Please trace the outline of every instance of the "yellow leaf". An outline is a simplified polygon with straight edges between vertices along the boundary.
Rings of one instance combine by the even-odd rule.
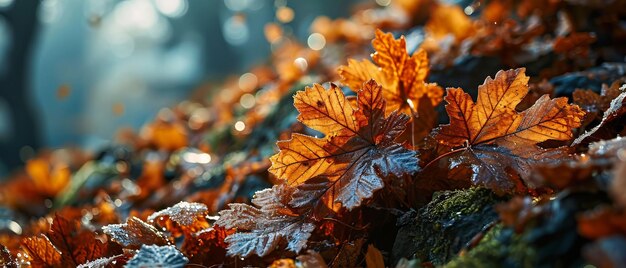
[[[373,63],[367,60],[358,61],[350,59],[347,66],[340,66],[338,72],[342,78],[342,82],[358,92],[366,81],[373,79],[382,85],[382,94],[387,103],[385,111],[388,115],[391,111],[398,110],[406,114],[411,115],[419,109],[419,99],[425,95],[429,97],[434,107],[442,101],[443,90],[434,83],[424,83],[429,71],[427,52],[423,50],[416,51],[413,55],[409,54],[406,48],[406,42],[403,36],[396,40],[391,33],[384,33],[378,29],[375,39],[371,42],[376,51],[372,56]]]

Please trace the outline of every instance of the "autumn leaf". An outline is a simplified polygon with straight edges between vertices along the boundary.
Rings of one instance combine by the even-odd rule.
[[[457,149],[447,154],[457,154],[450,158],[450,168],[467,165],[472,171],[472,183],[488,187],[497,192],[519,192],[525,190],[524,182],[528,183],[529,169],[533,164],[559,158],[568,155],[562,150],[557,149],[547,150],[543,149],[536,144],[549,140],[570,140],[572,136],[572,129],[579,127],[584,113],[578,106],[568,104],[566,98],[551,99],[546,95],[542,96],[528,109],[520,113],[514,110],[528,92],[528,77],[524,74],[525,68],[498,72],[493,79],[489,77],[478,89],[478,98],[475,104],[469,95],[459,88],[448,88],[446,98],[446,109],[450,119],[450,124],[442,126],[437,135],[438,141]]]
[[[320,202],[334,208],[336,203],[348,209],[358,207],[364,199],[370,198],[375,191],[383,187],[383,177],[393,175],[398,177],[404,174],[411,174],[417,171],[417,160],[414,152],[393,141],[405,130],[408,116],[393,111],[387,118],[384,114],[385,106],[381,87],[370,79],[357,94],[357,107],[351,106],[340,89],[332,85],[328,91],[318,85],[307,88],[294,96],[295,106],[300,112],[299,120],[326,135],[323,139],[294,133],[291,140],[277,142],[279,153],[270,158],[272,165],[269,170],[278,178],[286,180],[291,186],[300,186],[295,195],[303,198],[295,198],[291,203],[296,207],[308,206],[310,202]]]
[[[158,149],[168,151],[174,151],[188,145],[187,131],[182,123],[172,118],[165,119],[161,118],[157,118],[154,122],[142,129],[141,136],[148,144],[157,148]]]
[[[222,263],[226,258],[226,251],[228,244],[224,241],[226,237],[236,232],[234,229],[227,229],[221,226],[215,225],[211,227],[193,234],[193,237],[186,237],[181,247],[181,250],[185,255],[190,257],[190,263],[217,264]]]
[[[29,254],[31,264],[37,267],[53,266],[61,264],[61,253],[50,241],[45,235],[41,234],[40,235],[26,238],[22,241],[23,248],[27,250]]]
[[[574,145],[586,143],[599,140],[612,138],[623,129],[624,124],[623,117],[626,112],[626,106],[623,105],[626,103],[626,92],[622,92],[626,87],[625,85],[620,88],[620,94],[613,99],[611,101],[608,107],[603,114],[602,121],[596,126],[578,137],[573,143]]]
[[[610,184],[609,192],[611,195],[616,205],[621,208],[626,208],[626,161],[620,160],[615,166],[613,172],[614,177]]]
[[[18,266],[17,262],[13,259],[13,257],[9,251],[4,245],[0,244],[0,266],[9,268],[18,267]]]
[[[189,234],[210,227],[205,217],[208,211],[208,209],[206,205],[199,203],[192,203],[181,201],[175,205],[160,211],[156,212],[149,216],[147,220],[150,222],[155,222],[159,225],[165,228],[174,234],[175,237],[179,236],[183,233]]]
[[[428,21],[425,26],[426,33],[428,39],[425,42],[433,42],[429,40],[431,38],[438,41],[449,35],[452,35],[457,43],[459,43],[466,38],[470,36],[474,33],[475,29],[473,22],[463,11],[460,6],[456,5],[439,4],[435,7]]]
[[[128,254],[118,254],[120,255],[116,255],[109,257],[105,257],[96,259],[92,261],[79,265],[78,268],[98,268],[115,267],[119,267],[125,265],[132,255]],[[128,266],[123,266],[126,267]]]
[[[72,264],[76,266],[104,256],[108,253],[108,246],[96,238],[93,232],[86,230],[81,231],[79,228],[79,222],[66,219],[58,215],[56,215],[53,220],[50,230],[47,235],[50,240],[61,253],[61,259],[64,264]]]
[[[120,224],[112,224],[102,227],[103,232],[109,236],[112,240],[125,247],[138,248],[142,245],[164,245],[168,244],[168,239],[158,230],[153,226],[134,216],[127,219],[126,223]]]
[[[366,59],[359,61],[348,58],[348,65],[339,67],[338,72],[342,78],[342,82],[357,92],[364,87],[364,83],[372,79],[376,81],[382,85],[382,96],[387,101],[386,114],[398,110],[408,115],[412,115],[419,110],[419,101],[422,96],[428,96],[433,106],[437,106],[441,101],[443,90],[435,84],[425,82],[429,70],[427,53],[423,50],[419,50],[410,55],[408,53],[404,36],[396,40],[391,33],[387,33],[377,30],[376,37],[372,42],[373,47],[376,51],[372,56],[373,63]]]
[[[371,243],[368,247],[365,257],[367,268],[383,268],[385,267],[384,260],[383,256],[379,249],[378,249],[374,246]]]
[[[578,227],[578,232],[583,236],[590,239],[594,239],[603,238],[615,235],[626,235],[626,212],[621,210],[609,207],[600,207],[594,210],[585,212],[577,217]]]
[[[133,258],[132,257],[124,267],[173,267],[182,268],[187,264],[188,260],[175,246],[143,245]]]
[[[308,250],[306,254],[302,255],[299,255],[296,259],[301,263],[303,268],[316,268],[314,267],[323,268],[328,268],[328,266],[321,255],[317,252],[312,250]]]
[[[252,202],[255,206],[244,204],[229,204],[229,209],[218,212],[221,216],[215,224],[229,229],[237,228],[238,232],[230,235],[224,240],[228,245],[228,254],[246,257],[256,254],[260,256],[266,256],[281,243],[287,243],[287,249],[294,252],[298,252],[306,246],[307,241],[315,227],[310,219],[293,211],[288,204],[295,189],[284,184],[280,184],[268,189],[257,192]]]
[[[353,241],[349,241],[342,243],[335,257],[331,266],[334,267],[357,267],[358,263],[358,258],[362,250],[365,240],[364,238],[360,238]]]
[[[42,157],[44,156],[32,159],[26,162],[25,169],[27,173],[34,183],[36,188],[42,193],[48,196],[54,196],[64,189],[71,179],[71,171],[69,166],[65,163],[60,163],[60,161],[53,162],[51,157]]]

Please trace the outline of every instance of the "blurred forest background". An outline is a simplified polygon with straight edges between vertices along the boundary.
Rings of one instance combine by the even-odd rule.
[[[265,38],[263,28],[266,23],[279,20],[285,24],[288,31],[302,41],[307,39],[311,22],[318,16],[323,15],[333,18],[347,15],[356,0],[346,1],[321,0],[311,1],[259,0],[0,0],[0,177],[4,177],[41,148],[55,148],[69,145],[93,150],[106,144],[120,127],[130,127],[137,129],[143,124],[150,121],[161,108],[170,106],[189,97],[193,92],[223,79],[226,75],[241,72],[265,60],[272,50]]]

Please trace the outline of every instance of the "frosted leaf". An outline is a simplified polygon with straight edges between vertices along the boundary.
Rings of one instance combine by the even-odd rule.
[[[296,214],[287,206],[295,189],[282,184],[257,192],[252,202],[262,207],[258,208],[245,204],[229,204],[229,209],[220,211],[220,217],[215,224],[229,228],[237,228],[238,232],[227,237],[224,241],[229,244],[228,249],[228,254],[246,257],[253,255],[265,256],[278,247],[284,241],[287,249],[297,253],[305,247],[308,239],[315,227],[308,218]]]
[[[0,244],[0,266],[5,267],[18,267],[18,265],[13,258],[9,251],[4,245]]]
[[[229,244],[228,251],[228,255],[238,255],[244,257],[250,256],[255,253],[260,256],[264,256],[270,253],[277,246],[280,241],[277,233],[260,234],[256,232],[252,232],[250,233],[236,233],[229,236],[224,240]]]
[[[110,236],[111,240],[125,247],[135,247],[137,248],[142,245],[150,245],[154,244],[159,245],[166,245],[168,242],[167,238],[153,226],[135,217],[128,218],[126,223],[122,224],[112,224],[102,227],[103,232],[109,236]]]
[[[151,222],[160,217],[167,216],[172,220],[180,225],[185,226],[189,226],[193,224],[198,216],[206,214],[208,210],[205,204],[197,203],[191,203],[182,201],[177,204],[173,206],[163,210],[154,213],[147,218]]]
[[[624,105],[626,102],[626,92],[621,93],[621,94],[611,101],[610,106],[604,113],[602,120],[600,123],[590,130],[579,136],[572,144],[575,145],[582,143],[585,141],[594,141],[594,135],[599,134],[595,132],[601,132],[600,130],[607,127],[612,122],[616,120],[622,116],[626,113],[626,106]],[[625,85],[619,89],[623,89]],[[599,139],[595,136],[595,140]]]
[[[170,267],[174,268],[179,267],[183,267],[187,264],[188,260],[184,255],[173,246],[142,245],[141,249],[136,254],[124,267],[130,268],[149,267]]]
[[[117,255],[109,257],[99,258],[89,262],[79,265],[78,268],[104,268],[113,266],[117,267],[119,267],[114,265],[118,264],[121,264],[121,262],[126,262],[124,261],[128,260],[126,255],[122,254],[118,255]]]
[[[261,211],[255,207],[244,204],[233,203],[228,205],[230,209],[226,210],[219,211],[220,217],[216,223],[216,224],[224,227],[228,229],[235,228],[239,228],[247,230],[255,229],[258,220],[261,216]]]

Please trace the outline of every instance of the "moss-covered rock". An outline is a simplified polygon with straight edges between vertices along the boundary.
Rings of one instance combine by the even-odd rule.
[[[515,268],[538,267],[584,267],[586,263],[581,254],[582,249],[589,241],[578,234],[576,216],[583,212],[608,202],[607,193],[590,191],[579,191],[577,192],[563,192],[548,202],[535,208],[541,212],[526,223],[521,233],[515,233],[511,228],[499,226],[495,227],[486,234],[477,246],[446,264],[443,267],[502,267]]]
[[[435,193],[431,202],[416,212],[411,212],[399,220],[400,229],[397,236],[393,251],[394,261],[404,258],[417,258],[437,264],[442,264],[453,258],[473,237],[498,218],[493,206],[494,204],[503,201],[503,198],[498,197],[491,190],[480,188],[471,188],[466,190],[446,191]]]
[[[486,233],[479,244],[474,248],[449,262],[444,267],[458,268],[465,267],[502,267],[506,264],[506,267],[533,267],[533,262],[535,254],[534,249],[525,242],[520,235],[514,233],[512,230],[503,228],[502,225],[497,225]]]

